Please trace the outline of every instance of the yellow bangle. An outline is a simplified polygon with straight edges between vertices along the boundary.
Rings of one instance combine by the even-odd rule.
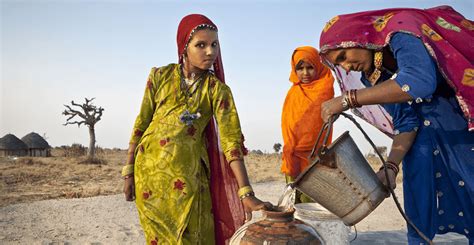
[[[254,196],[254,192],[249,192],[249,193],[239,196],[240,200],[246,199],[245,198],[250,196]]]
[[[126,165],[122,168],[122,172],[121,173],[123,177],[134,173],[134,165],[132,164],[128,164]]]
[[[249,193],[253,192],[253,190],[251,186],[245,186],[241,187],[238,191],[238,196],[240,197]]]

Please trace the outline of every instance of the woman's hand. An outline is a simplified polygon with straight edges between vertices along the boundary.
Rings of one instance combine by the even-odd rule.
[[[395,189],[396,187],[396,179],[397,175],[392,168],[387,168],[389,181],[390,183],[390,187],[391,189]],[[387,179],[385,174],[385,170],[384,169],[380,169],[376,174],[378,178],[382,183],[384,186],[389,187]]]
[[[133,176],[132,176],[125,179],[124,182],[123,193],[124,191],[126,201],[134,201],[135,199],[135,187],[134,180]]]
[[[252,213],[253,211],[264,210],[271,210],[273,209],[273,205],[269,202],[264,202],[260,200],[254,196],[249,196],[242,199],[243,207],[244,205],[245,217],[245,222],[251,221],[252,217]]]
[[[326,124],[329,120],[331,116],[340,114],[340,113],[344,111],[343,105],[342,103],[343,97],[339,96],[322,103],[321,108],[321,117]]]

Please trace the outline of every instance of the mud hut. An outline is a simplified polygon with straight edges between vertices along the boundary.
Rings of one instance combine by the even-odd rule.
[[[0,156],[26,156],[28,153],[28,146],[22,141],[12,134],[8,134],[1,138],[0,139]]]
[[[38,134],[34,132],[32,132],[21,139],[28,147],[28,155],[34,157],[47,157],[51,156],[51,147],[48,143],[43,137]]]

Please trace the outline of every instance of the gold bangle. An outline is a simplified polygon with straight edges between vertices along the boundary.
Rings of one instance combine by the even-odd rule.
[[[122,168],[121,176],[122,175],[124,177],[126,176],[134,173],[134,165],[132,164],[128,164],[126,165]]]
[[[254,196],[254,192],[251,192],[247,193],[243,195],[239,196],[239,197],[241,201],[246,198],[252,196]]]
[[[237,193],[239,197],[248,194],[246,193],[250,193],[254,191],[253,190],[251,186],[245,186],[241,187],[238,191],[238,193]]]

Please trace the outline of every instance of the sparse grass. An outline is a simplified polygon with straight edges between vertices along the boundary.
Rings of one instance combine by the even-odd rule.
[[[281,155],[276,153],[270,154],[255,154],[251,153],[245,157],[245,162],[250,181],[253,183],[255,183],[280,180],[284,182],[284,175],[280,172],[281,160]]]
[[[48,199],[65,198],[78,198],[102,195],[119,194],[122,190],[122,181],[120,172],[126,158],[126,151],[118,149],[102,149],[97,156],[99,162],[91,164],[79,164],[83,163],[90,163],[85,156],[65,157],[62,148],[52,150],[52,157],[20,157],[15,160],[8,158],[0,158],[0,207],[12,204]],[[271,181],[284,181],[284,176],[280,173],[281,159],[281,154],[250,154],[244,158],[251,183],[255,183]],[[368,159],[374,170],[378,170],[381,164],[377,159]],[[401,173],[397,180],[401,182]]]
[[[106,164],[107,162],[107,161],[104,157],[100,156],[95,156],[94,158],[86,157],[82,160],[77,163],[81,164]]]
[[[4,206],[15,203],[58,198],[72,198],[87,197],[120,193],[122,188],[121,183],[120,170],[126,156],[126,150],[105,150],[98,155],[98,163],[90,164],[79,164],[82,163],[92,163],[85,157],[66,157],[62,156],[61,149],[53,149],[52,153],[53,157],[20,157],[15,160],[8,158],[0,158],[0,194],[2,197],[0,200],[0,206]]]

